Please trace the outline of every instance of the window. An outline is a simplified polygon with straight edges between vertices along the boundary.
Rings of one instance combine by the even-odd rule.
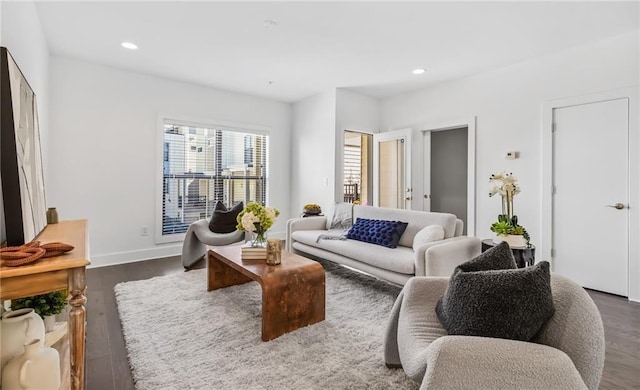
[[[163,133],[163,157],[162,232],[163,236],[186,232],[189,225],[198,219],[210,217],[217,201],[222,201],[228,208],[241,201],[245,203],[252,202],[266,204],[268,135],[252,133],[248,130],[244,130],[218,126],[193,126],[171,121],[165,120]]]

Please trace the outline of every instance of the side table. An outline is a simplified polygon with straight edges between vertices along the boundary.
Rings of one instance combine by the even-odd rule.
[[[511,247],[512,252],[516,262],[517,268],[523,268],[529,266],[533,266],[535,262],[535,246],[531,245],[530,247]],[[482,253],[489,249],[497,245],[492,239],[486,239],[482,241]]]

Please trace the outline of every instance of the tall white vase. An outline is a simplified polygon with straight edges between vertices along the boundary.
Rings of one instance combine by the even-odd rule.
[[[24,345],[36,339],[40,340],[44,340],[45,334],[45,329],[43,321],[39,315],[35,313],[33,309],[28,308],[9,311],[4,313],[0,322],[0,353],[1,357],[0,366],[0,379],[2,369],[9,360],[24,353]]]
[[[5,390],[58,390],[61,382],[59,353],[54,349],[49,347],[43,347],[40,339],[36,339],[24,345],[25,352],[21,355],[10,360],[4,368],[2,378],[2,389]]]

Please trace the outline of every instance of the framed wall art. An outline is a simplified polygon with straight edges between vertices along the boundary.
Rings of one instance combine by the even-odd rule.
[[[16,246],[32,240],[47,226],[43,168],[36,97],[28,82],[6,47],[0,47],[0,178],[2,185],[2,197],[7,246]]]

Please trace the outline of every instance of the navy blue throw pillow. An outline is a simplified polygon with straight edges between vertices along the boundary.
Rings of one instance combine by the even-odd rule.
[[[347,234],[347,238],[383,246],[390,248],[396,248],[404,231],[408,225],[408,223],[398,221],[378,220],[367,219],[361,218],[357,218],[355,223]]]

